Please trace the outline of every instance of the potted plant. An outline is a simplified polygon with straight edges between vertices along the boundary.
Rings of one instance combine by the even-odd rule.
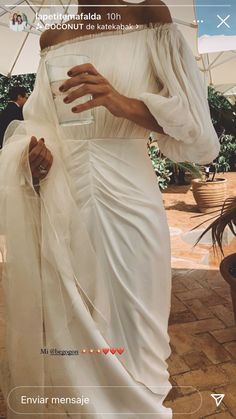
[[[195,163],[187,162],[181,162],[175,163],[168,159],[166,160],[174,173],[174,183],[178,184],[179,185],[186,185],[191,184],[192,179],[201,177],[201,171],[199,167],[200,166]]]
[[[200,178],[192,180],[192,192],[200,212],[207,213],[211,212],[214,210],[220,209],[227,196],[227,179],[222,176],[218,176],[218,173],[224,173],[231,170],[230,158],[236,155],[236,145],[235,138],[230,135],[226,135],[224,129],[219,138],[220,144],[221,145],[219,154],[212,164],[205,166],[201,166],[202,174]]]
[[[216,176],[219,172],[224,173],[230,170],[235,170],[236,147],[235,128],[236,109],[222,93],[216,91],[213,87],[209,86],[208,91],[208,100],[213,124],[218,135],[221,146],[219,155],[210,166],[203,167],[203,172],[199,179],[192,180],[192,191],[200,212],[207,213],[219,209],[226,198],[227,194],[227,180],[222,176]]]
[[[235,137],[236,135],[236,105],[231,103],[229,99],[224,96],[221,92],[215,90],[215,88],[209,85],[208,90],[208,100],[212,121],[216,131],[220,133],[223,128],[225,134],[231,135]]]
[[[149,157],[150,157],[153,167],[157,177],[157,181],[160,188],[162,190],[166,189],[170,181],[172,173],[167,163],[167,159],[161,156],[159,152],[159,149],[156,142],[149,138],[149,142],[147,144]]]
[[[157,177],[157,181],[161,190],[165,190],[168,186],[173,181],[178,184],[186,184],[186,176],[193,178],[198,178],[201,174],[201,172],[198,165],[194,163],[184,162],[177,163],[173,162],[162,154],[159,149],[157,142],[150,136],[147,144],[148,152],[150,158],[152,162],[153,167]]]
[[[213,165],[202,167],[202,175],[200,178],[194,179],[191,181],[193,195],[196,202],[199,210],[204,213],[208,213],[218,209],[222,206],[222,202],[224,202],[227,196],[227,180],[223,177],[217,177],[217,170],[219,166],[219,161],[212,164]],[[210,169],[213,168],[213,171]]]
[[[214,221],[212,221],[199,237],[195,245],[197,245],[202,238],[207,232],[211,231],[212,241],[214,250],[216,250],[218,245],[222,255],[224,256],[223,243],[223,236],[226,228],[230,229],[230,230],[236,238],[236,195],[235,197],[226,198],[221,208],[220,214],[213,216]],[[232,253],[226,257],[224,257],[220,264],[220,271],[223,277],[230,287],[235,320],[236,322],[236,253]],[[236,249],[236,243],[235,245],[235,251]],[[200,226],[196,226],[196,228]]]
[[[230,287],[232,303],[233,307],[235,321],[236,323],[236,253],[229,255],[223,259],[220,265],[220,271],[223,277]]]

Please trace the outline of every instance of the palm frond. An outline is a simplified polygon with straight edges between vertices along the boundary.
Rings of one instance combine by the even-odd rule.
[[[217,245],[218,245],[222,254],[224,255],[223,246],[223,234],[227,226],[229,227],[234,236],[236,236],[236,196],[230,197],[225,200],[223,204],[219,215],[205,230],[199,237],[196,242],[194,246],[196,246],[207,232],[211,231],[213,247],[215,251]],[[201,225],[210,220],[209,219],[200,224]],[[199,226],[194,227],[193,230],[199,227]],[[217,217],[215,216],[210,219]]]
[[[174,165],[179,169],[181,169],[185,171],[188,171],[192,174],[194,178],[202,178],[203,176],[202,170],[201,169],[197,164],[189,162],[183,162],[173,163],[171,160],[167,159],[168,163],[173,166]]]

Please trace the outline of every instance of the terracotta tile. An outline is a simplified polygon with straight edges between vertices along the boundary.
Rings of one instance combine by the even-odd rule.
[[[204,279],[207,283],[209,288],[214,289],[214,290],[217,289],[224,287],[225,285],[228,286],[224,279],[223,278],[220,272],[213,271],[208,271],[208,274],[206,274]],[[210,276],[209,274],[210,272]],[[201,280],[200,281],[201,283]]]
[[[164,405],[173,409],[173,413],[175,414],[182,415],[183,417],[191,415],[191,419],[193,413],[199,410],[199,408],[201,405],[201,396],[197,393],[193,393],[193,394],[182,397],[180,397],[172,401],[171,400],[165,401]]]
[[[229,328],[221,328],[221,330],[212,330],[211,333],[216,339],[218,342],[223,343],[227,342],[234,341],[236,340],[236,326]]]
[[[178,292],[182,292],[187,291],[187,289],[185,285],[181,283],[181,282],[178,276],[174,277],[173,275],[172,278],[172,292],[174,293]]]
[[[214,292],[212,292],[211,296],[203,297],[202,300],[203,304],[205,304],[209,307],[221,304],[227,304],[229,301],[228,297],[219,294],[219,296],[216,292],[215,293],[216,289],[214,289]]]
[[[232,363],[226,363],[220,365],[221,369],[227,374],[230,383],[235,385],[236,383],[236,363],[234,362],[230,362]],[[233,394],[236,395],[236,392]]]
[[[224,280],[219,272],[213,271],[208,271],[208,273],[204,273],[204,278],[200,278],[198,281],[200,282],[203,287],[213,289],[213,290],[224,287],[226,284]],[[210,272],[210,276],[209,274]]]
[[[6,405],[2,394],[0,389],[0,417],[1,419],[5,419],[7,418]]]
[[[183,360],[184,360],[191,370],[198,369],[203,369],[203,370],[211,364],[210,360],[207,357],[204,352],[199,351],[195,350],[196,351],[189,352],[182,355]]]
[[[236,359],[236,341],[232,341],[234,342],[231,342],[224,344],[224,348],[229,352],[234,359]]]
[[[182,279],[181,278],[181,283],[187,288],[186,291],[188,290],[203,289],[203,287],[196,277],[197,273],[197,270],[193,270],[189,275]]]
[[[215,288],[214,291],[222,298],[228,300],[229,297],[231,300],[230,287],[226,282],[225,285],[225,286]]]
[[[172,291],[178,295],[177,293],[180,292],[184,292],[188,290],[184,285],[179,282],[180,283],[175,282],[174,284],[172,281]]]
[[[202,301],[198,299],[193,299],[195,300],[189,300],[185,302],[186,304],[189,308],[195,315],[198,319],[204,319],[212,317],[215,317],[206,305],[202,303]]]
[[[187,322],[191,322],[196,320],[196,316],[191,312],[186,310],[187,311],[184,311],[176,313],[171,313],[169,320],[169,323],[170,325],[173,324]]]
[[[184,359],[178,355],[172,354],[168,360],[168,369],[171,375],[173,375],[188,371],[189,370],[189,366],[184,362]]]
[[[234,315],[231,307],[227,306],[225,306],[221,304],[222,305],[211,306],[210,308],[211,312],[215,314],[215,316],[222,320],[225,325],[230,327],[235,325]]]
[[[231,419],[234,417],[228,412],[227,411],[220,413],[211,415],[209,416],[205,416],[206,419]]]
[[[171,313],[179,312],[187,310],[186,309],[186,305],[182,302],[173,294],[172,293],[171,306]]]
[[[219,297],[210,290],[206,290],[205,288],[197,288],[199,289],[194,289],[189,291],[178,293],[178,298],[182,301],[196,299],[210,298],[213,294],[215,297]]]
[[[198,346],[201,346],[202,350],[209,360],[214,364],[218,364],[232,359],[231,355],[230,355],[222,345],[216,341],[214,337],[208,333],[203,333],[205,334],[198,335],[200,345]]]
[[[191,337],[188,342],[191,349],[187,353],[186,349],[187,345],[184,346],[185,352],[180,353],[185,361],[192,369],[203,368],[210,364],[219,364],[227,361],[231,361],[232,357],[229,352],[208,333],[200,334]],[[177,351],[179,350],[179,346],[177,346]]]
[[[181,330],[186,332],[187,333],[195,334],[196,333],[201,333],[209,331],[213,331],[219,329],[224,328],[224,325],[219,319],[215,318],[208,318],[210,319],[205,319],[193,322],[185,323],[174,325],[170,325],[169,330],[172,331],[176,331]]]
[[[171,330],[172,326],[169,327],[169,332],[171,340],[171,343],[177,353],[181,355],[188,352],[192,351],[193,347],[195,347],[196,339],[194,336],[188,335],[183,331],[180,328],[176,330]]]
[[[193,387],[197,390],[203,390],[209,387],[213,388],[220,385],[225,384],[229,384],[230,382],[229,378],[226,372],[218,366],[210,366],[203,370],[201,369],[191,371],[180,374],[173,377],[176,382],[178,386],[187,386],[181,390],[185,394],[191,393],[192,391],[191,387]]]

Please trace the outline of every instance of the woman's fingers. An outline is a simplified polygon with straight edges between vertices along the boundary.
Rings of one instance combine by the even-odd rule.
[[[71,77],[78,75],[82,73],[88,73],[94,75],[99,75],[99,73],[94,66],[90,63],[84,63],[86,64],[79,65],[72,68],[68,71],[68,75]]]
[[[34,159],[30,164],[32,170],[34,171],[37,167],[41,165],[45,159],[47,154],[47,148],[44,146],[36,158],[34,158]]]
[[[87,74],[81,74],[66,80],[60,88],[59,90],[63,92],[65,92],[71,88],[79,85],[85,83],[94,84],[98,84],[102,82],[103,81],[103,77],[99,75],[98,76]]]
[[[41,161],[39,166],[42,166],[46,169],[44,170],[48,170],[51,166],[53,158],[53,157],[49,149],[46,149],[46,153],[44,158],[45,159]]]
[[[46,152],[44,158],[38,162],[37,166],[34,168],[33,172],[33,176],[42,179],[46,177],[52,165],[53,159],[53,157],[49,149],[46,149]],[[40,171],[40,166],[43,166],[44,170],[47,172],[42,174]]]
[[[45,146],[44,140],[42,137],[38,142],[36,138],[37,137],[32,136],[31,139],[29,146],[29,162],[31,171],[33,178],[38,178],[42,179],[46,177],[52,165],[53,157],[50,150]],[[44,166],[43,167],[45,171],[47,172],[42,174],[40,170],[40,166]]]
[[[70,84],[72,79],[75,79],[75,76],[83,76],[83,77],[87,75],[98,76],[102,77],[95,68],[92,64],[88,63],[80,65],[79,65],[72,68],[68,73],[68,75],[72,78],[67,80],[61,85],[59,89],[60,91],[64,91],[68,90]],[[92,78],[93,82],[95,81],[94,77],[93,79]]]
[[[42,164],[45,169],[46,171],[47,169],[47,173],[43,174],[44,175],[40,174],[40,179],[44,179],[47,175],[49,171],[51,168],[53,161],[53,157],[50,151],[48,149],[47,151],[47,155],[44,162]]]
[[[102,85],[84,84],[84,85],[70,92],[66,98],[64,98],[64,102],[67,103],[73,102],[76,99],[84,96],[90,94],[92,95],[103,94],[107,93],[107,87],[106,85]]]
[[[29,151],[31,151],[38,143],[37,139],[34,135],[33,137],[32,135],[31,140],[29,144]]]
[[[41,139],[36,143],[38,144],[34,146],[29,153],[29,161],[31,165],[38,157],[43,151],[45,147],[44,141],[45,140]]]
[[[72,108],[72,112],[77,113],[83,112],[87,110],[89,110],[95,108],[99,106],[104,106],[105,104],[105,100],[103,96],[101,96],[94,99],[90,100],[83,104],[79,105],[76,106]]]

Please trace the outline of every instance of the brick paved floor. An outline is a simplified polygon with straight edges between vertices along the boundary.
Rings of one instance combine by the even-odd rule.
[[[169,324],[169,332],[171,340],[172,354],[168,361],[173,388],[165,402],[166,406],[170,406],[177,418],[184,418],[199,419],[203,418],[218,419],[236,418],[236,326],[234,321],[229,290],[228,286],[222,278],[218,269],[220,258],[215,258],[210,249],[209,245],[200,245],[193,249],[181,236],[181,232],[186,232],[210,216],[204,216],[200,219],[192,218],[199,214],[193,199],[189,186],[172,186],[162,194],[167,212],[168,221],[171,228],[172,260],[173,277],[172,300],[171,314]],[[236,173],[227,174],[229,189],[229,194],[236,193],[235,187]],[[225,396],[218,409],[210,393],[224,393]],[[0,397],[0,418],[5,418],[5,404]],[[235,241],[225,249],[227,255],[236,251]],[[2,347],[0,336],[0,350]]]
[[[172,354],[168,361],[173,388],[164,404],[171,407],[178,418],[185,418],[198,419],[202,418],[221,419],[236,418],[236,327],[233,315],[229,287],[220,275],[218,268],[221,257],[214,257],[209,245],[200,245],[193,249],[191,245],[185,242],[175,229],[179,229],[184,233],[209,217],[209,215],[195,218],[199,214],[191,193],[189,186],[170,187],[163,195],[169,224],[173,233],[171,238],[173,279],[171,314],[169,324],[169,332],[171,340]],[[229,195],[236,194],[235,184],[236,173],[227,174]],[[225,396],[218,409],[210,393],[224,393]],[[234,239],[225,250],[225,254],[236,253],[236,242]]]

